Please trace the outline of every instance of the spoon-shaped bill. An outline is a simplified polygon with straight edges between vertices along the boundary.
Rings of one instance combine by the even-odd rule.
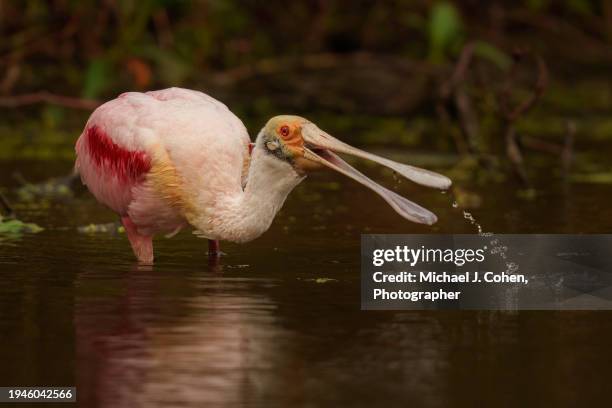
[[[317,149],[325,149],[348,154],[376,162],[391,169],[412,181],[425,186],[441,189],[448,189],[452,183],[449,178],[440,174],[427,170],[393,161],[364,151],[353,147],[333,137],[320,129],[312,123],[308,123],[303,128],[302,133],[307,146],[313,146]]]
[[[374,191],[379,195],[399,214],[403,217],[413,222],[431,225],[437,221],[436,215],[424,208],[389,190],[375,182],[351,166],[335,154],[327,150],[321,150],[316,153],[305,147],[304,154],[305,158],[322,164],[351,178]]]

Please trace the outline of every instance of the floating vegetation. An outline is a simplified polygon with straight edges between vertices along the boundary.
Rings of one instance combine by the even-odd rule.
[[[582,183],[607,184],[612,184],[612,172],[596,172],[598,173],[582,174],[575,174],[570,177],[571,182]]]
[[[19,239],[23,234],[30,233],[38,233],[44,229],[33,223],[26,223],[18,219],[17,218],[13,209],[4,195],[0,194],[0,241],[7,239]],[[5,216],[1,215],[3,211],[6,215]]]
[[[21,182],[22,186],[17,189],[16,193],[21,201],[31,202],[41,198],[54,198],[58,199],[65,198],[73,198],[75,190],[80,183],[78,174],[72,174],[62,177],[52,178],[40,183],[31,183],[25,180],[21,175],[17,174],[15,177]]]
[[[319,284],[323,284],[332,282],[336,282],[339,280],[331,278],[320,277],[318,278],[312,278],[304,279],[298,278],[298,280],[302,280],[306,282],[313,282]]]
[[[329,278],[317,278],[313,281],[316,283],[321,284],[332,282],[336,282],[338,281],[337,279]]]
[[[17,194],[21,200],[26,201],[32,201],[39,197],[44,196],[72,197],[72,191],[67,186],[59,184],[47,183],[41,184],[28,184],[21,187],[17,190]]]
[[[0,214],[0,241],[7,239],[16,239],[20,238],[25,234],[31,234],[40,232],[44,230],[43,228],[34,223],[27,223],[22,221],[15,218],[10,218],[4,217]]]
[[[77,232],[90,235],[99,234],[121,234],[125,233],[125,229],[119,222],[100,224],[91,224],[84,226],[77,227]]]

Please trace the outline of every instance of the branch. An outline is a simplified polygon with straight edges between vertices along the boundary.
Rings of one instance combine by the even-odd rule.
[[[450,78],[442,85],[440,93],[443,99],[448,99],[457,86],[464,81],[467,72],[474,55],[475,43],[471,42],[466,45],[463,48]]]
[[[393,56],[366,52],[354,52],[356,53],[344,54],[328,53],[306,54],[298,57],[291,56],[266,58],[220,72],[212,73],[211,76],[213,82],[219,85],[230,85],[259,76],[264,76],[282,73],[300,68],[314,70],[335,68],[341,66],[364,65],[383,61],[388,64],[392,64],[397,67],[420,69],[426,71],[434,68],[425,63],[398,58]]]
[[[14,210],[13,210],[5,196],[1,193],[0,194],[0,210],[2,210],[6,213],[7,217],[11,218],[14,217]],[[0,214],[1,216],[1,211]]]
[[[498,98],[502,117],[504,121],[505,131],[506,153],[520,179],[526,187],[530,186],[526,171],[524,167],[523,156],[518,140],[519,136],[515,129],[515,124],[517,120],[528,112],[533,107],[543,94],[548,84],[548,70],[545,62],[540,56],[524,50],[518,49],[514,52],[514,63],[507,77],[506,82]],[[525,54],[533,57],[537,66],[537,77],[532,91],[529,96],[512,108],[509,101],[511,93],[515,88],[515,82],[520,63]]]
[[[522,50],[515,51],[515,62],[509,74],[504,88],[501,93],[500,98],[502,112],[507,122],[512,123],[529,111],[539,99],[547,88],[548,82],[548,69],[544,60],[538,55],[532,55],[535,60],[537,67],[537,78],[530,96],[524,100],[512,109],[509,102],[511,92],[514,87],[514,81],[517,74],[519,63],[526,52]]]
[[[4,96],[0,97],[0,107],[9,108],[16,108],[29,105],[41,103],[47,103],[75,109],[93,110],[103,103],[100,101],[54,94],[46,91],[39,91],[41,92],[11,96]]]
[[[448,121],[450,117],[445,105],[452,101],[458,113],[458,121],[464,137],[453,134],[458,151],[463,154],[468,153],[474,153],[478,151],[476,144],[477,137],[479,132],[478,119],[476,114],[472,106],[472,102],[465,89],[466,78],[472,61],[474,56],[475,43],[470,42],[463,48],[450,78],[441,85],[439,92],[440,100],[438,103],[438,112],[442,117]]]

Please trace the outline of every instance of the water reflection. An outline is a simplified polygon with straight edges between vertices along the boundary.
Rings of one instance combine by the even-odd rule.
[[[95,272],[81,274],[77,282],[77,293],[84,293],[77,297],[75,304],[77,351],[80,396],[88,406],[98,405],[107,407],[164,406],[188,403],[192,406],[200,406],[204,403],[227,404],[249,400],[249,394],[256,393],[261,384],[260,372],[274,372],[275,363],[290,340],[288,332],[277,325],[275,314],[276,305],[265,295],[252,290],[255,286],[274,285],[270,279],[230,278],[216,276],[215,272],[201,271],[203,276],[184,279],[160,276],[161,271],[133,268],[110,281],[109,276]],[[110,295],[87,295],[102,280],[106,290],[112,284],[117,293]]]
[[[30,385],[42,384],[77,385],[81,407],[243,406],[391,406],[466,406],[538,406],[553,394],[556,405],[570,405],[603,397],[612,356],[608,349],[612,335],[611,313],[391,312],[362,312],[359,303],[359,245],[361,232],[475,232],[448,195],[432,194],[402,183],[399,191],[440,215],[440,223],[432,228],[399,221],[391,209],[364,189],[344,180],[323,198],[315,194],[329,180],[324,177],[305,182],[291,197],[270,231],[249,245],[224,245],[225,256],[218,267],[209,266],[204,242],[185,232],[172,239],[156,241],[158,263],[152,268],[136,268],[125,236],[76,235],[76,226],[115,220],[86,196],[67,204],[20,208],[25,218],[45,226],[45,232],[0,245],[0,374],[1,384]],[[553,186],[531,200],[519,199],[506,185],[473,186],[483,197],[482,207],[471,212],[484,230],[498,233],[545,232],[609,232],[612,228],[612,211],[599,205],[609,194],[605,188],[577,184],[569,191]]]

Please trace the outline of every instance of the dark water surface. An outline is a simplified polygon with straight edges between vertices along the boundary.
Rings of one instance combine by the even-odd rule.
[[[149,268],[135,265],[125,235],[77,233],[77,226],[115,221],[115,217],[86,194],[67,200],[52,200],[34,204],[16,203],[21,218],[46,228],[42,233],[0,240],[0,386],[77,385],[80,406],[94,407],[317,406],[572,406],[606,397],[612,363],[612,312],[377,312],[360,310],[359,253],[360,233],[475,232],[448,195],[387,177],[387,184],[437,213],[441,221],[432,228],[404,222],[379,198],[353,182],[328,174],[307,179],[291,196],[269,232],[247,245],[221,244],[226,255],[218,266],[208,264],[205,242],[185,231],[173,238],[156,240],[157,265]],[[521,198],[512,182],[470,187],[483,198],[481,208],[471,211],[486,231],[504,233],[554,232],[563,233],[611,233],[612,215],[610,184],[568,184],[559,181],[542,183],[535,199]],[[70,162],[0,163],[0,186],[16,186],[9,173],[18,168],[33,181],[69,171]]]

